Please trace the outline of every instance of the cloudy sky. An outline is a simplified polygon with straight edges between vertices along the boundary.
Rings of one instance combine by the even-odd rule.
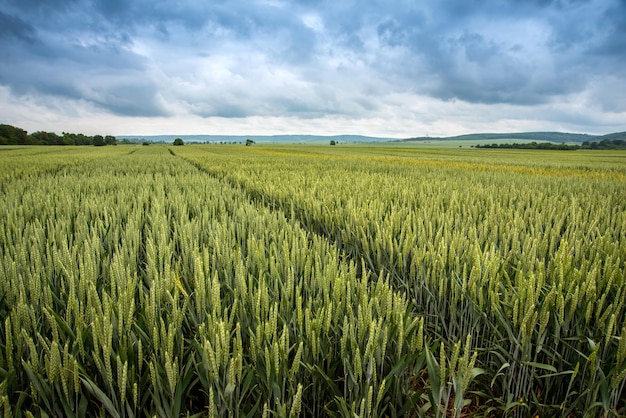
[[[0,0],[0,122],[32,130],[120,135],[181,134],[357,134],[395,137],[442,136],[476,132],[561,131],[600,134],[626,130],[626,0],[99,0]]]

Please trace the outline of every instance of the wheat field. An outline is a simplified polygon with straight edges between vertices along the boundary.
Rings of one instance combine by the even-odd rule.
[[[440,417],[495,416],[528,417],[621,416],[626,414],[626,153],[413,148],[408,146],[318,146],[153,145],[105,147],[18,147],[0,151],[0,401],[5,416],[111,416],[115,417],[248,416]]]

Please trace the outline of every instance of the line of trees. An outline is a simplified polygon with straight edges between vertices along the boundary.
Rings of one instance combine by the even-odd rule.
[[[534,141],[530,143],[509,143],[476,145],[475,148],[482,148],[515,149],[529,149],[552,150],[574,150],[582,148],[578,145],[557,144],[546,142],[538,143]]]
[[[546,142],[539,143],[535,142],[527,143],[509,143],[495,144],[475,145],[475,148],[506,149],[529,149],[552,150],[567,150],[590,149],[596,149],[600,150],[611,149],[626,149],[626,140],[617,139],[613,140],[609,139],[605,139],[600,141],[586,141],[579,145],[558,144]]]
[[[63,132],[61,136],[53,132],[38,131],[30,134],[26,131],[20,128],[5,124],[0,124],[0,145],[92,145],[96,146],[117,145],[116,137],[109,135],[104,136],[100,135],[89,136],[82,134],[69,133]]]
[[[586,141],[582,143],[582,149],[626,149],[626,139],[606,139],[599,141]]]

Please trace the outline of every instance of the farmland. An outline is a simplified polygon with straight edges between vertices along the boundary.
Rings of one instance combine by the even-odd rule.
[[[262,416],[614,416],[626,414],[626,152],[436,149],[399,144],[392,146],[122,146],[101,148],[57,147],[16,147],[0,152],[0,405],[8,416]]]

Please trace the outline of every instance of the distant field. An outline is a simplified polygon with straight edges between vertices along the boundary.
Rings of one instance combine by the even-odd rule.
[[[481,150],[468,147],[476,142],[395,143],[322,145],[124,145],[104,147],[13,147],[0,152],[0,403],[7,416],[241,416],[446,417],[625,416],[626,402],[626,151]]]
[[[477,145],[504,144],[517,143],[523,144],[535,142],[548,142],[546,141],[540,141],[520,139],[511,139],[506,138],[502,139],[487,139],[465,140],[443,139],[439,140],[435,139],[431,140],[425,140],[401,142],[393,142],[390,144],[401,146],[428,147],[435,148],[446,148],[471,147]],[[578,145],[581,144],[576,142],[566,143],[570,146],[574,144]]]

